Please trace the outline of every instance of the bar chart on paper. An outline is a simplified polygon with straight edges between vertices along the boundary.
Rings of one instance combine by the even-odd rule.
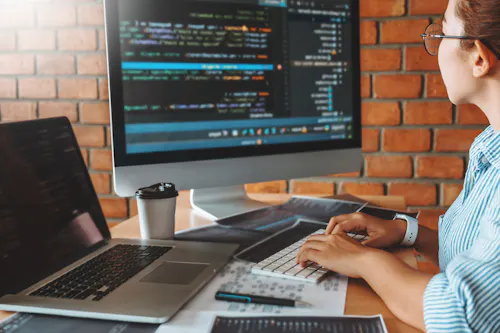
[[[381,317],[375,317],[218,317],[215,319],[211,333],[231,333],[235,332],[242,333],[249,333],[253,332],[266,333],[276,333],[280,332],[295,333],[330,333],[334,332],[353,333],[363,332],[378,333],[386,333],[387,331]]]

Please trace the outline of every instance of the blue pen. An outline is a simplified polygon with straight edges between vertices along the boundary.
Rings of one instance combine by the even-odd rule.
[[[252,304],[258,304],[278,306],[297,307],[311,307],[311,304],[301,301],[296,301],[294,300],[277,298],[261,296],[244,294],[240,294],[221,291],[218,291],[215,296],[216,300],[232,302]]]

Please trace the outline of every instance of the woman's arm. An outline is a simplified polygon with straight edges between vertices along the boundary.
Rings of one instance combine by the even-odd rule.
[[[428,284],[433,276],[413,269],[393,255],[387,252],[375,250],[367,253],[362,260],[362,269],[360,275],[384,301],[393,314],[401,320],[418,329],[425,331],[423,308],[423,304],[424,294]]]
[[[297,262],[304,266],[309,261],[315,262],[324,267],[350,277],[365,279],[379,296],[383,299],[389,308],[398,318],[407,323],[422,330],[425,328],[423,310],[424,293],[433,275],[420,272],[410,267],[393,255],[384,251],[363,246],[343,233],[336,234],[312,236],[299,251]]]
[[[364,245],[376,248],[387,248],[397,246],[401,243],[405,235],[407,227],[407,222],[403,220],[385,220],[361,213],[356,213],[347,215],[340,215],[331,219],[325,233],[327,235],[334,233],[345,232],[345,233],[354,232],[366,232],[371,238],[363,242]],[[423,226],[419,226],[419,233],[415,245],[416,250],[428,258],[437,265],[438,263],[438,233]]]
[[[438,255],[439,249],[438,232],[430,229],[421,225],[420,225],[417,239],[414,245],[415,249],[421,254],[431,261],[436,265],[439,265],[439,260]]]

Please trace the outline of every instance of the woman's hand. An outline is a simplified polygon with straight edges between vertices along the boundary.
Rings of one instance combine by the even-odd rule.
[[[407,222],[402,220],[385,220],[361,213],[353,213],[355,214],[343,215],[333,217],[330,221],[325,233],[327,235],[343,232],[344,233],[356,233],[363,232],[367,234],[370,238],[362,243],[363,245],[376,248],[387,248],[399,245],[404,238],[406,232]]]
[[[299,251],[297,258],[297,262],[304,267],[309,260],[331,270],[350,277],[357,278],[362,277],[363,263],[364,258],[370,253],[374,251],[379,251],[364,246],[344,233],[326,235],[317,235],[309,238]]]

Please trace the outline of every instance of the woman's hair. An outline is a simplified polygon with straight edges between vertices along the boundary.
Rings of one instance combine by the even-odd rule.
[[[476,37],[480,40],[484,40],[492,48],[498,52],[500,52],[500,5],[499,0],[457,0],[456,11],[456,15],[464,24],[464,30],[465,36],[471,36]],[[462,44],[466,49],[472,47],[473,41],[463,39]]]

